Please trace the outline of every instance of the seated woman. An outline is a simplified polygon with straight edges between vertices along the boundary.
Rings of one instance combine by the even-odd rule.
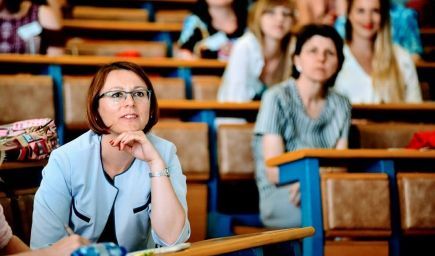
[[[379,103],[402,102],[422,102],[422,97],[416,70],[414,63],[409,53],[398,45],[394,45],[391,40],[389,6],[389,0],[350,0],[347,11],[346,36],[346,44],[344,48],[345,61],[342,69],[337,78],[335,89],[350,99],[351,103]]]
[[[183,27],[178,43],[178,49],[175,49],[175,56],[181,58],[189,59],[196,58],[212,58],[227,59],[231,48],[232,42],[233,41],[243,35],[246,27],[247,14],[248,4],[246,0],[198,0],[194,9],[192,15],[188,16],[184,22]]]
[[[405,2],[408,0],[392,0],[389,13],[390,15],[391,25],[392,41],[397,44],[404,48],[412,57],[415,62],[419,61],[423,52],[423,48],[422,43],[420,36],[420,31],[418,21],[418,15],[416,11],[412,9],[405,6]],[[346,25],[346,10],[342,15],[338,17],[334,25],[338,32],[344,37],[346,33],[345,29]]]
[[[1,29],[0,38],[0,53],[37,53],[53,55],[58,55],[63,53],[63,37],[61,33],[61,22],[59,12],[47,5],[40,5],[34,4],[30,1],[12,0],[0,0],[0,25]]]
[[[347,140],[350,123],[350,116],[351,106],[347,98],[336,93],[332,88],[336,76],[342,65],[344,58],[342,51],[343,43],[341,38],[334,28],[327,25],[307,25],[302,28],[298,35],[294,55],[294,76],[296,80],[291,78],[275,86],[267,91],[262,99],[254,130],[253,149],[256,167],[256,179],[260,197],[260,216],[264,225],[270,227],[297,227],[301,225],[301,215],[299,205],[299,183],[295,183],[289,186],[276,186],[278,179],[278,167],[266,167],[265,160],[293,150],[308,148],[335,148],[340,149],[347,148]]]
[[[31,248],[46,247],[65,236],[63,224],[69,224],[74,232],[94,242],[113,242],[131,251],[158,246],[166,246],[184,242],[190,237],[190,226],[187,217],[186,188],[186,177],[183,175],[174,144],[158,137],[148,131],[156,124],[158,111],[155,92],[149,79],[140,66],[127,62],[116,62],[102,67],[93,78],[88,92],[87,115],[91,130],[53,151],[46,166],[43,170],[43,179],[35,197],[31,238]]]
[[[234,44],[218,93],[218,100],[224,102],[245,102],[253,100],[259,100],[266,89],[272,85],[285,80],[290,77],[291,71],[291,31],[294,20],[294,7],[292,1],[288,0],[260,0],[250,9],[249,30]]]

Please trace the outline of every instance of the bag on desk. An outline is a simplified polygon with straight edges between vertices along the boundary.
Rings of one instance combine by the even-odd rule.
[[[4,160],[9,161],[13,161],[17,160],[21,161],[30,160],[39,160],[47,158],[51,152],[53,150],[58,147],[56,127],[54,121],[48,118],[41,119],[33,119],[25,120],[3,125],[0,125],[0,165]]]

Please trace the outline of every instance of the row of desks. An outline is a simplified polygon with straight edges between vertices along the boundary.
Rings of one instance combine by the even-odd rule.
[[[386,173],[389,178],[391,203],[390,207],[392,215],[392,232],[389,245],[390,255],[400,255],[402,238],[400,220],[400,210],[396,175],[398,171],[411,166],[413,171],[422,170],[434,172],[435,162],[435,151],[398,150],[368,149],[351,149],[345,150],[323,149],[310,149],[286,153],[282,155],[268,160],[267,164],[271,166],[279,166],[279,183],[286,184],[290,182],[299,181],[301,190],[301,206],[302,226],[313,226],[317,231],[313,237],[304,239],[303,244],[303,251],[305,256],[324,256],[324,244],[325,240],[323,231],[320,177],[320,166],[338,166],[357,167],[362,171],[369,172]]]

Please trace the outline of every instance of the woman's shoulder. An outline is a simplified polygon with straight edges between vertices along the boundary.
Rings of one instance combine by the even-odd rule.
[[[201,20],[201,18],[195,14],[190,14],[192,15],[188,15],[184,20],[183,25],[183,29],[191,29],[197,27],[201,27],[206,26],[205,22]]]
[[[285,92],[287,93],[291,93],[291,94],[295,93],[294,88],[294,87],[296,84],[296,82],[294,78],[292,77],[288,79],[278,83],[269,88],[266,92],[266,93],[268,92],[272,94],[281,94]]]
[[[95,147],[95,146],[99,146],[100,139],[100,135],[99,135],[94,132],[90,130],[89,130],[75,139],[61,146],[53,151],[53,153],[68,153],[68,155],[71,155],[88,150]]]
[[[411,55],[406,49],[401,46],[397,44],[393,44],[393,51],[398,61],[411,60],[412,62],[412,58]]]
[[[294,78],[290,78],[277,84],[272,86],[271,88],[267,89],[262,98],[266,98],[271,101],[276,101],[277,104],[279,102],[284,103],[282,102],[287,103],[291,102],[294,97],[297,97],[295,87],[295,82]]]
[[[327,96],[329,99],[333,104],[335,106],[340,109],[348,109],[350,112],[351,106],[351,104],[349,98],[341,94],[335,90],[331,88],[330,90],[329,88],[328,96]]]
[[[406,73],[413,72],[414,72],[415,68],[415,64],[409,52],[404,48],[396,44],[394,44],[393,47],[394,54],[396,58],[398,64],[402,72]]]
[[[235,47],[240,47],[247,48],[245,47],[254,48],[258,48],[259,51],[260,49],[260,45],[257,38],[256,37],[252,32],[248,31],[246,31],[242,36],[235,41],[234,46]]]
[[[171,141],[167,140],[156,135],[152,132],[147,133],[147,137],[150,141],[156,148],[160,153],[164,151],[170,150],[171,148],[175,146]]]

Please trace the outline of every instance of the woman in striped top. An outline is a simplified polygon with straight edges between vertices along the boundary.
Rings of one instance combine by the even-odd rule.
[[[295,79],[290,79],[270,89],[264,94],[254,130],[253,150],[256,163],[256,178],[260,196],[260,214],[264,225],[271,227],[295,227],[300,225],[300,211],[299,204],[300,196],[298,183],[286,186],[277,186],[278,178],[278,167],[266,167],[265,160],[289,151],[306,148],[346,148],[350,119],[351,106],[347,98],[338,94],[331,89],[336,76],[342,65],[344,59],[342,51],[343,43],[339,35],[332,27],[325,25],[308,25],[303,27],[298,35],[293,59]]]

